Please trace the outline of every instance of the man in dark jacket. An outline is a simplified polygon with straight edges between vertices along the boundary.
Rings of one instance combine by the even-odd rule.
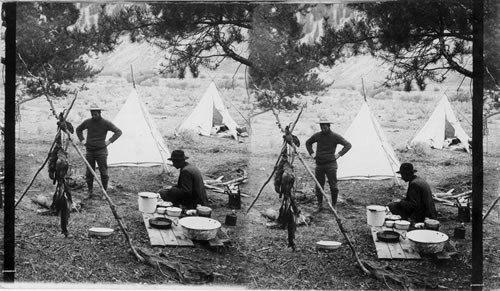
[[[325,182],[325,175],[328,180],[331,192],[332,204],[335,208],[337,202],[339,190],[337,186],[337,160],[351,149],[352,145],[339,134],[333,132],[330,128],[331,121],[322,118],[319,122],[321,131],[314,134],[306,141],[306,148],[310,156],[313,156],[314,152],[312,146],[316,142],[316,154],[314,157],[316,163],[315,176],[323,189]],[[319,188],[316,185],[316,194],[318,201],[318,210],[322,210],[323,201],[323,197]],[[341,145],[344,147],[336,154],[337,145]]]
[[[109,178],[107,161],[108,153],[107,146],[116,140],[122,135],[122,131],[111,122],[101,117],[101,112],[103,109],[94,104],[90,109],[91,115],[92,117],[83,121],[76,129],[76,133],[81,143],[85,145],[86,149],[86,159],[94,171],[96,163],[97,163],[100,173],[102,183],[105,191],[107,189]],[[86,174],[86,181],[88,189],[88,198],[93,198],[93,174],[87,167]],[[107,131],[110,131],[114,133],[107,141],[106,139]],[[83,137],[83,130],[87,130],[86,138]]]
[[[431,189],[428,183],[422,178],[415,175],[416,171],[411,163],[402,163],[398,172],[401,176],[401,177],[405,182],[409,182],[406,198],[402,200],[390,203],[388,206],[392,214],[399,215],[404,219],[413,223],[424,222],[424,218],[436,219],[437,215]]]
[[[203,179],[202,175],[198,168],[186,161],[188,158],[182,150],[174,150],[169,159],[172,161],[173,165],[176,169],[180,169],[180,172],[177,185],[174,186],[169,189],[163,189],[158,192],[164,201],[169,201],[177,206],[181,205],[189,209],[195,209],[197,204],[204,205],[204,206],[208,205],[208,201]]]

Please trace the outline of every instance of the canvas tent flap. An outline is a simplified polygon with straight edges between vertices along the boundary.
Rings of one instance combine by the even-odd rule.
[[[108,166],[135,166],[146,167],[162,165],[165,166],[172,163],[168,160],[170,153],[163,141],[163,139],[152,118],[144,105],[139,98],[137,91],[134,88],[131,92],[126,101],[113,121],[116,126],[122,130],[122,136],[108,147]],[[108,133],[108,138],[110,137],[112,133]]]
[[[396,173],[399,169],[400,163],[394,151],[388,142],[380,126],[371,113],[367,103],[365,102],[343,137],[352,144],[352,149],[338,160],[338,167],[337,176],[338,180],[364,179],[373,180],[391,179],[392,178],[397,179],[398,175]],[[336,150],[340,151],[341,147]]]
[[[445,134],[454,133],[455,137],[459,139],[461,143],[459,146],[469,152],[469,137],[465,132],[458,121],[446,96],[443,96],[427,121],[410,142],[410,146],[420,143],[425,144],[433,148],[439,149],[443,149],[446,138],[451,138]]]
[[[176,130],[176,134],[186,130],[191,130],[201,135],[210,136],[212,131],[212,128],[217,125],[223,125],[227,126],[232,136],[236,139],[238,139],[237,132],[238,125],[230,115],[229,112],[225,106],[214,82],[211,83],[198,103],[191,113],[183,121]],[[218,118],[220,121],[216,122]]]

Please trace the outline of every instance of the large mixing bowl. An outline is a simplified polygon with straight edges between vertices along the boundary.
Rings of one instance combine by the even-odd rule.
[[[415,251],[422,254],[434,254],[443,251],[445,245],[449,238],[446,234],[438,231],[423,229],[425,230],[414,230],[407,233],[406,236],[410,241],[414,247]]]
[[[184,235],[190,239],[195,240],[209,240],[215,238],[220,227],[221,227],[221,223],[217,220],[205,217],[197,216],[193,216],[189,217],[185,217],[180,219],[178,224],[182,227]]]

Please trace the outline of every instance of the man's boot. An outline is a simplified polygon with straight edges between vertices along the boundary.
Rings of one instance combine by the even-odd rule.
[[[337,189],[332,189],[331,191],[332,205],[336,210],[336,205],[337,203],[339,190]]]
[[[102,181],[101,179],[104,191],[108,192],[107,191],[108,185],[108,179],[102,179]],[[100,198],[103,199],[105,199],[104,194],[105,193],[103,193]]]
[[[91,183],[87,182],[87,191],[88,197],[87,195],[86,199],[92,199],[93,197],[93,183]]]
[[[323,207],[323,195],[320,193],[318,193],[316,194],[318,203],[317,210],[317,211],[321,211]]]

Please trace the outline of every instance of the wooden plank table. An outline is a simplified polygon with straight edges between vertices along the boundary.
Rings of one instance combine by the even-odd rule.
[[[371,230],[372,237],[376,247],[377,255],[379,259],[395,259],[414,260],[418,260],[422,258],[413,248],[410,241],[406,237],[406,230],[401,230],[393,228],[384,227],[373,227],[372,225]],[[399,232],[401,235],[399,242],[389,243],[378,240],[376,233],[384,230],[393,230]]]
[[[150,239],[151,246],[173,246],[190,247],[194,247],[194,244],[192,240],[186,237],[183,233],[182,227],[178,224],[179,218],[156,213],[142,213],[144,223]],[[170,229],[160,229],[154,228],[149,225],[149,219],[155,217],[165,217],[170,219],[174,222]],[[217,237],[213,239],[208,241],[208,242],[211,247],[224,246],[225,242],[229,241],[229,238],[225,232],[220,228],[217,234]]]

